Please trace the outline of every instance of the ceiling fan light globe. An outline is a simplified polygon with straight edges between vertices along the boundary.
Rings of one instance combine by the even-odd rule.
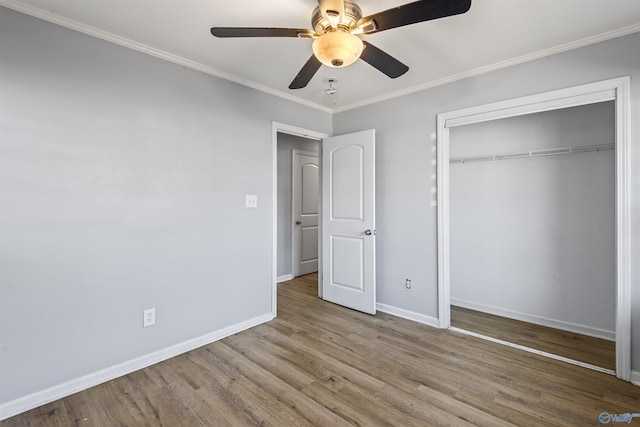
[[[364,46],[362,41],[359,37],[344,31],[333,31],[322,35],[315,39],[312,46],[314,54],[319,61],[323,64],[334,68],[345,67],[354,63],[361,56]]]

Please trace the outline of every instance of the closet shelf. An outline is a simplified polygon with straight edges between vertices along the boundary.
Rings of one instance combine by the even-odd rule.
[[[479,156],[475,156],[452,158],[450,160],[450,164],[499,160],[503,160],[523,158],[537,157],[590,152],[595,152],[615,149],[615,143],[611,143],[609,144],[603,144],[572,147],[558,148],[544,149],[500,155]]]

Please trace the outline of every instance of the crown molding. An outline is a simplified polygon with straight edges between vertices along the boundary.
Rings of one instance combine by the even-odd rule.
[[[453,75],[448,76],[405,89],[336,108],[331,111],[334,113],[338,113],[392,99],[461,80],[520,64],[576,49],[605,41],[640,32],[640,23],[638,23],[603,33],[531,53],[506,60]]]
[[[17,0],[0,0],[0,5],[24,14],[73,30],[158,58],[244,86],[309,107],[332,114],[333,109],[318,104],[248,80],[235,76],[205,65],[165,51],[135,41],[79,22],[21,2]]]

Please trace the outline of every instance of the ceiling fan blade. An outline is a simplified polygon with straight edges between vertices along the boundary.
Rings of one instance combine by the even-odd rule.
[[[365,47],[360,57],[363,60],[386,75],[391,78],[396,78],[406,73],[409,69],[409,67],[370,43],[363,41]]]
[[[298,89],[306,87],[315,74],[322,64],[313,54],[299,72],[289,86],[289,89]]]
[[[363,33],[369,34],[403,26],[436,19],[464,13],[470,9],[471,4],[471,0],[421,0],[406,4],[361,18],[357,26],[363,26]],[[372,21],[373,26],[369,25]]]
[[[243,27],[214,27],[210,29],[213,36],[224,38],[243,37],[294,37],[309,38],[313,37],[315,33],[313,31],[306,29],[278,28]]]

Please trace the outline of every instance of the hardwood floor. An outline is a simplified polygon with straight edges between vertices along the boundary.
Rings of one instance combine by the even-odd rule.
[[[456,327],[484,335],[568,358],[615,371],[616,367],[615,342],[560,330],[493,315],[451,305],[451,324]]]
[[[553,360],[458,333],[430,327],[382,313],[371,316],[318,300],[314,275],[280,284],[278,294],[279,315],[275,320],[155,365],[4,421],[1,426],[240,426],[244,425],[297,426],[385,425],[404,426],[462,426],[466,425],[501,426],[600,425],[598,414],[639,412],[640,388],[605,374]]]

